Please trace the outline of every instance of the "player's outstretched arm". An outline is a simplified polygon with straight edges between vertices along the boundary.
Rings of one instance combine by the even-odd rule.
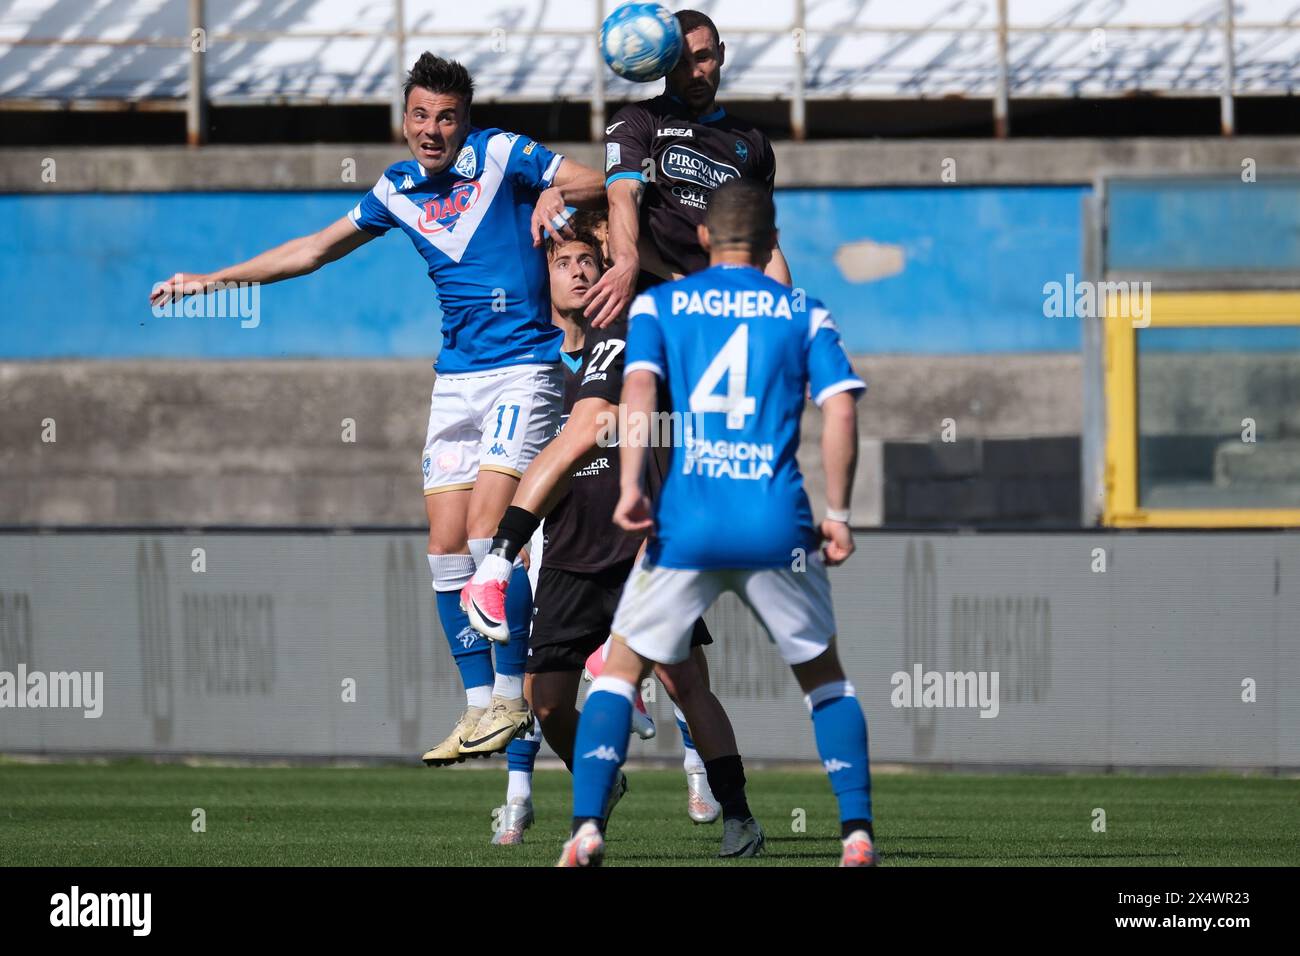
[[[616,180],[610,184],[607,193],[609,209],[609,246],[613,264],[588,291],[585,313],[594,328],[603,328],[618,319],[627,309],[633,298],[640,266],[638,251],[639,221],[639,209],[645,186],[639,179],[629,177]]]
[[[151,305],[160,306],[186,295],[207,293],[218,287],[218,283],[254,283],[267,284],[310,273],[347,254],[374,238],[372,234],[356,228],[348,218],[343,217],[316,233],[293,239],[244,262],[210,273],[179,273],[154,285],[150,298]]]
[[[635,534],[646,534],[653,529],[652,507],[644,488],[644,469],[657,397],[657,379],[654,373],[645,369],[636,369],[625,375],[621,402],[626,408],[627,430],[620,438],[620,497],[614,513],[614,523],[625,531]]]
[[[600,398],[584,398],[576,402],[563,429],[528,466],[513,498],[512,505],[544,519],[567,493],[574,471],[579,470],[602,452],[609,449],[617,438],[617,406]]]
[[[821,446],[825,476],[828,513],[840,512],[846,515],[850,509],[852,488],[857,464],[858,444],[856,397],[854,393],[846,391],[830,396],[822,403],[823,427]],[[828,566],[834,566],[844,562],[854,552],[854,544],[847,520],[841,521],[828,517],[820,526],[822,537],[827,541],[822,553]]]

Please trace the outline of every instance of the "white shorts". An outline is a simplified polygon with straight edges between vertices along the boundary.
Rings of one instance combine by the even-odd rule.
[[[644,554],[638,558],[625,585],[612,624],[612,633],[642,657],[661,664],[679,663],[688,657],[694,622],[726,591],[733,591],[756,615],[788,665],[796,665],[812,660],[826,650],[835,631],[830,584],[821,554],[813,551],[803,572],[785,568],[763,569],[686,570],[644,566]]]
[[[564,380],[560,364],[522,365],[484,372],[438,376],[434,384],[427,435],[422,458],[425,495],[472,488],[480,470],[498,471],[518,478],[561,426]]]

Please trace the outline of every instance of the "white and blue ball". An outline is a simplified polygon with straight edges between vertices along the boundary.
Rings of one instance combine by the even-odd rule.
[[[682,50],[683,40],[679,24],[674,16],[661,5],[654,3],[627,3],[614,10],[603,22],[600,34],[601,51],[610,68],[621,77],[636,82],[650,82],[664,77],[676,64]]]

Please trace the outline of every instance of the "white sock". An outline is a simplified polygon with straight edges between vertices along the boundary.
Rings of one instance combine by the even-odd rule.
[[[514,566],[499,555],[487,554],[482,559],[472,579],[473,583],[480,585],[494,581],[505,583],[510,579]]]
[[[506,798],[507,804],[516,798],[530,799],[532,791],[531,785],[532,779],[532,773],[525,771],[510,770],[508,774],[508,785]]]
[[[524,676],[520,675],[511,676],[498,673],[495,677],[495,683],[491,693],[494,696],[510,699],[522,698],[523,692]]]
[[[684,746],[683,766],[686,773],[700,773],[705,772],[705,766],[696,749]],[[673,709],[675,718],[682,723],[687,723],[686,717],[679,707],[675,705]]]
[[[684,748],[683,768],[686,773],[701,773],[705,772],[705,765],[695,748]]]
[[[466,697],[468,706],[485,708],[490,706],[492,693],[493,689],[491,685],[481,685],[476,687],[466,689]]]
[[[612,646],[612,634],[601,647],[601,656],[603,661],[607,661],[611,646]]]

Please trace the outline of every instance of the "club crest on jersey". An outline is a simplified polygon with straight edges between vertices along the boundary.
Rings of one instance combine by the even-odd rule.
[[[734,145],[735,151],[741,162],[745,162],[747,160],[749,151],[746,143],[741,140],[737,140]]]
[[[674,144],[663,153],[662,167],[665,174],[675,180],[688,182],[710,189],[717,188],[727,181],[739,177],[739,172],[736,167],[708,158],[695,150],[681,145]]]
[[[473,178],[476,172],[476,159],[474,150],[471,146],[465,145],[458,155],[453,168],[457,173],[466,178]]]
[[[434,197],[421,203],[423,214],[416,223],[420,231],[426,234],[435,234],[445,230],[454,231],[454,227],[460,216],[471,208],[479,197],[481,190],[480,183],[476,180],[457,184],[445,197]]]

